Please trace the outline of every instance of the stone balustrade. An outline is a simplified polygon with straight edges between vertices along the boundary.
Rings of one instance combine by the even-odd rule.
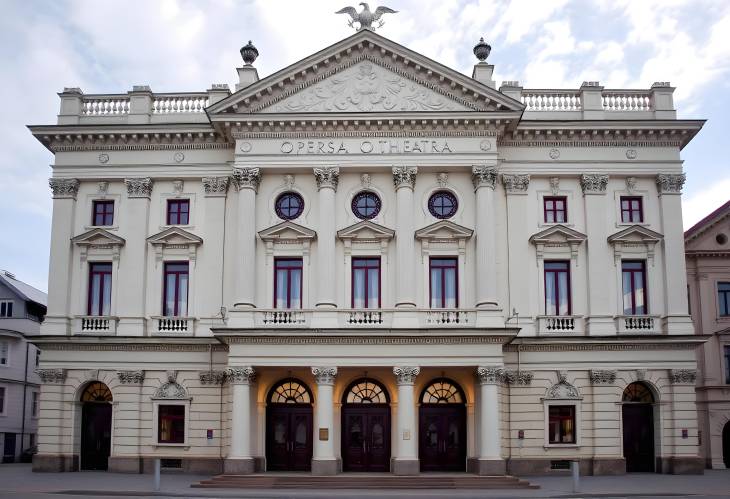
[[[149,322],[149,329],[153,334],[168,335],[185,335],[194,333],[194,318],[190,317],[159,317],[152,317]]]
[[[538,316],[538,334],[585,334],[585,324],[582,316]]]
[[[521,94],[521,101],[526,107],[526,111],[580,111],[582,107],[580,91],[574,90],[532,90],[524,89]]]
[[[76,316],[74,322],[74,334],[91,334],[95,335],[106,334],[112,335],[116,334],[118,319],[117,317],[107,316]]]
[[[659,316],[647,315],[640,315],[630,316],[622,315],[616,317],[616,326],[618,334],[633,334],[654,333],[658,333],[659,320]]]

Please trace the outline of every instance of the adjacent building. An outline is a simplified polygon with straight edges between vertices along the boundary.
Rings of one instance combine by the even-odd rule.
[[[55,155],[50,185],[53,199],[48,315],[41,332],[41,428],[34,470],[106,469],[141,473],[158,457],[164,466],[198,472],[309,471],[313,473],[458,471],[485,474],[553,473],[578,458],[585,473],[612,474],[639,471],[701,474],[695,389],[697,336],[688,312],[681,208],[682,150],[703,126],[703,121],[677,119],[669,82],[658,82],[643,90],[611,90],[591,81],[571,90],[525,89],[515,80],[495,85],[486,42],[473,48],[477,59],[471,78],[364,28],[353,35],[260,80],[254,64],[259,51],[250,43],[240,50],[244,61],[234,93],[218,84],[201,93],[156,93],[144,85],[122,94],[86,94],[76,87],[63,90],[57,124],[29,127],[34,136]]]

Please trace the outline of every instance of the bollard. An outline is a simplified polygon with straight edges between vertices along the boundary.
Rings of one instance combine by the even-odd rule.
[[[579,461],[571,461],[571,470],[573,482],[573,492],[575,493],[579,492],[580,486],[579,463]]]
[[[159,492],[160,488],[160,481],[161,465],[161,461],[159,458],[154,460],[154,490]]]

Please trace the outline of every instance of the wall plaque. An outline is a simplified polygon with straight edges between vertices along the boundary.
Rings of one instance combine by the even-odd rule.
[[[328,441],[329,439],[329,429],[327,428],[319,428],[319,440],[322,441]]]

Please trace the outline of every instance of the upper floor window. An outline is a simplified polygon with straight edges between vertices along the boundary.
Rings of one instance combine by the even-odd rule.
[[[103,263],[95,262],[90,264],[88,298],[88,315],[93,316],[106,316],[110,315],[111,296],[112,284],[112,263]]]
[[[645,261],[622,261],[623,311],[624,315],[642,315],[648,313],[646,283]]]
[[[9,353],[9,345],[8,341],[0,341],[0,365],[8,365]]]
[[[361,219],[371,219],[377,216],[381,208],[381,200],[375,193],[367,191],[363,191],[354,196],[351,205],[352,211],[355,216]]]
[[[189,225],[190,201],[186,199],[171,199],[167,201],[167,225]]]
[[[569,262],[565,261],[545,261],[544,266],[545,292],[545,311],[546,315],[571,315],[571,310],[570,273]]]
[[[5,412],[5,408],[6,388],[4,387],[0,387],[0,414],[4,414]]]
[[[36,350],[35,355],[35,367],[37,367],[39,366],[41,350]]]
[[[11,300],[2,300],[0,303],[0,317],[9,318],[13,316],[13,308],[14,302]]]
[[[172,443],[181,444],[185,442],[185,405],[160,405],[158,409],[158,443]]]
[[[730,282],[718,282],[718,292],[719,314],[721,316],[730,316]]]
[[[93,203],[93,216],[92,225],[97,226],[109,226],[113,225],[114,209],[114,200],[95,200]]]
[[[285,309],[302,307],[302,278],[303,264],[301,258],[275,258],[274,306],[274,307]]]
[[[643,213],[642,198],[637,196],[623,196],[620,198],[621,208],[621,223],[643,223]]]
[[[295,192],[285,192],[278,196],[275,202],[275,210],[278,217],[284,220],[292,220],[298,218],[302,213],[304,209],[304,201],[301,195]]]
[[[380,308],[381,304],[380,293],[380,258],[353,258],[352,263],[352,308],[356,309],[371,308]]]
[[[572,405],[561,406],[551,405],[549,408],[549,444],[572,444],[576,443],[576,434],[575,430],[576,424],[576,407]]]
[[[558,197],[543,197],[544,213],[544,223],[567,223],[567,198],[563,195]]]
[[[183,317],[187,316],[189,277],[189,266],[188,262],[166,262],[164,269],[164,294],[163,315],[169,317]]]
[[[458,308],[458,293],[457,258],[432,257],[430,260],[430,308]]]
[[[32,392],[31,405],[31,413],[32,417],[38,417],[39,407],[39,393],[37,392]]]
[[[428,201],[428,208],[430,213],[435,217],[441,219],[447,219],[452,217],[456,214],[458,207],[458,202],[455,196],[451,192],[445,191],[437,191],[431,195]]]
[[[725,368],[725,380],[726,384],[730,384],[730,345],[726,345],[725,347],[724,345]]]

